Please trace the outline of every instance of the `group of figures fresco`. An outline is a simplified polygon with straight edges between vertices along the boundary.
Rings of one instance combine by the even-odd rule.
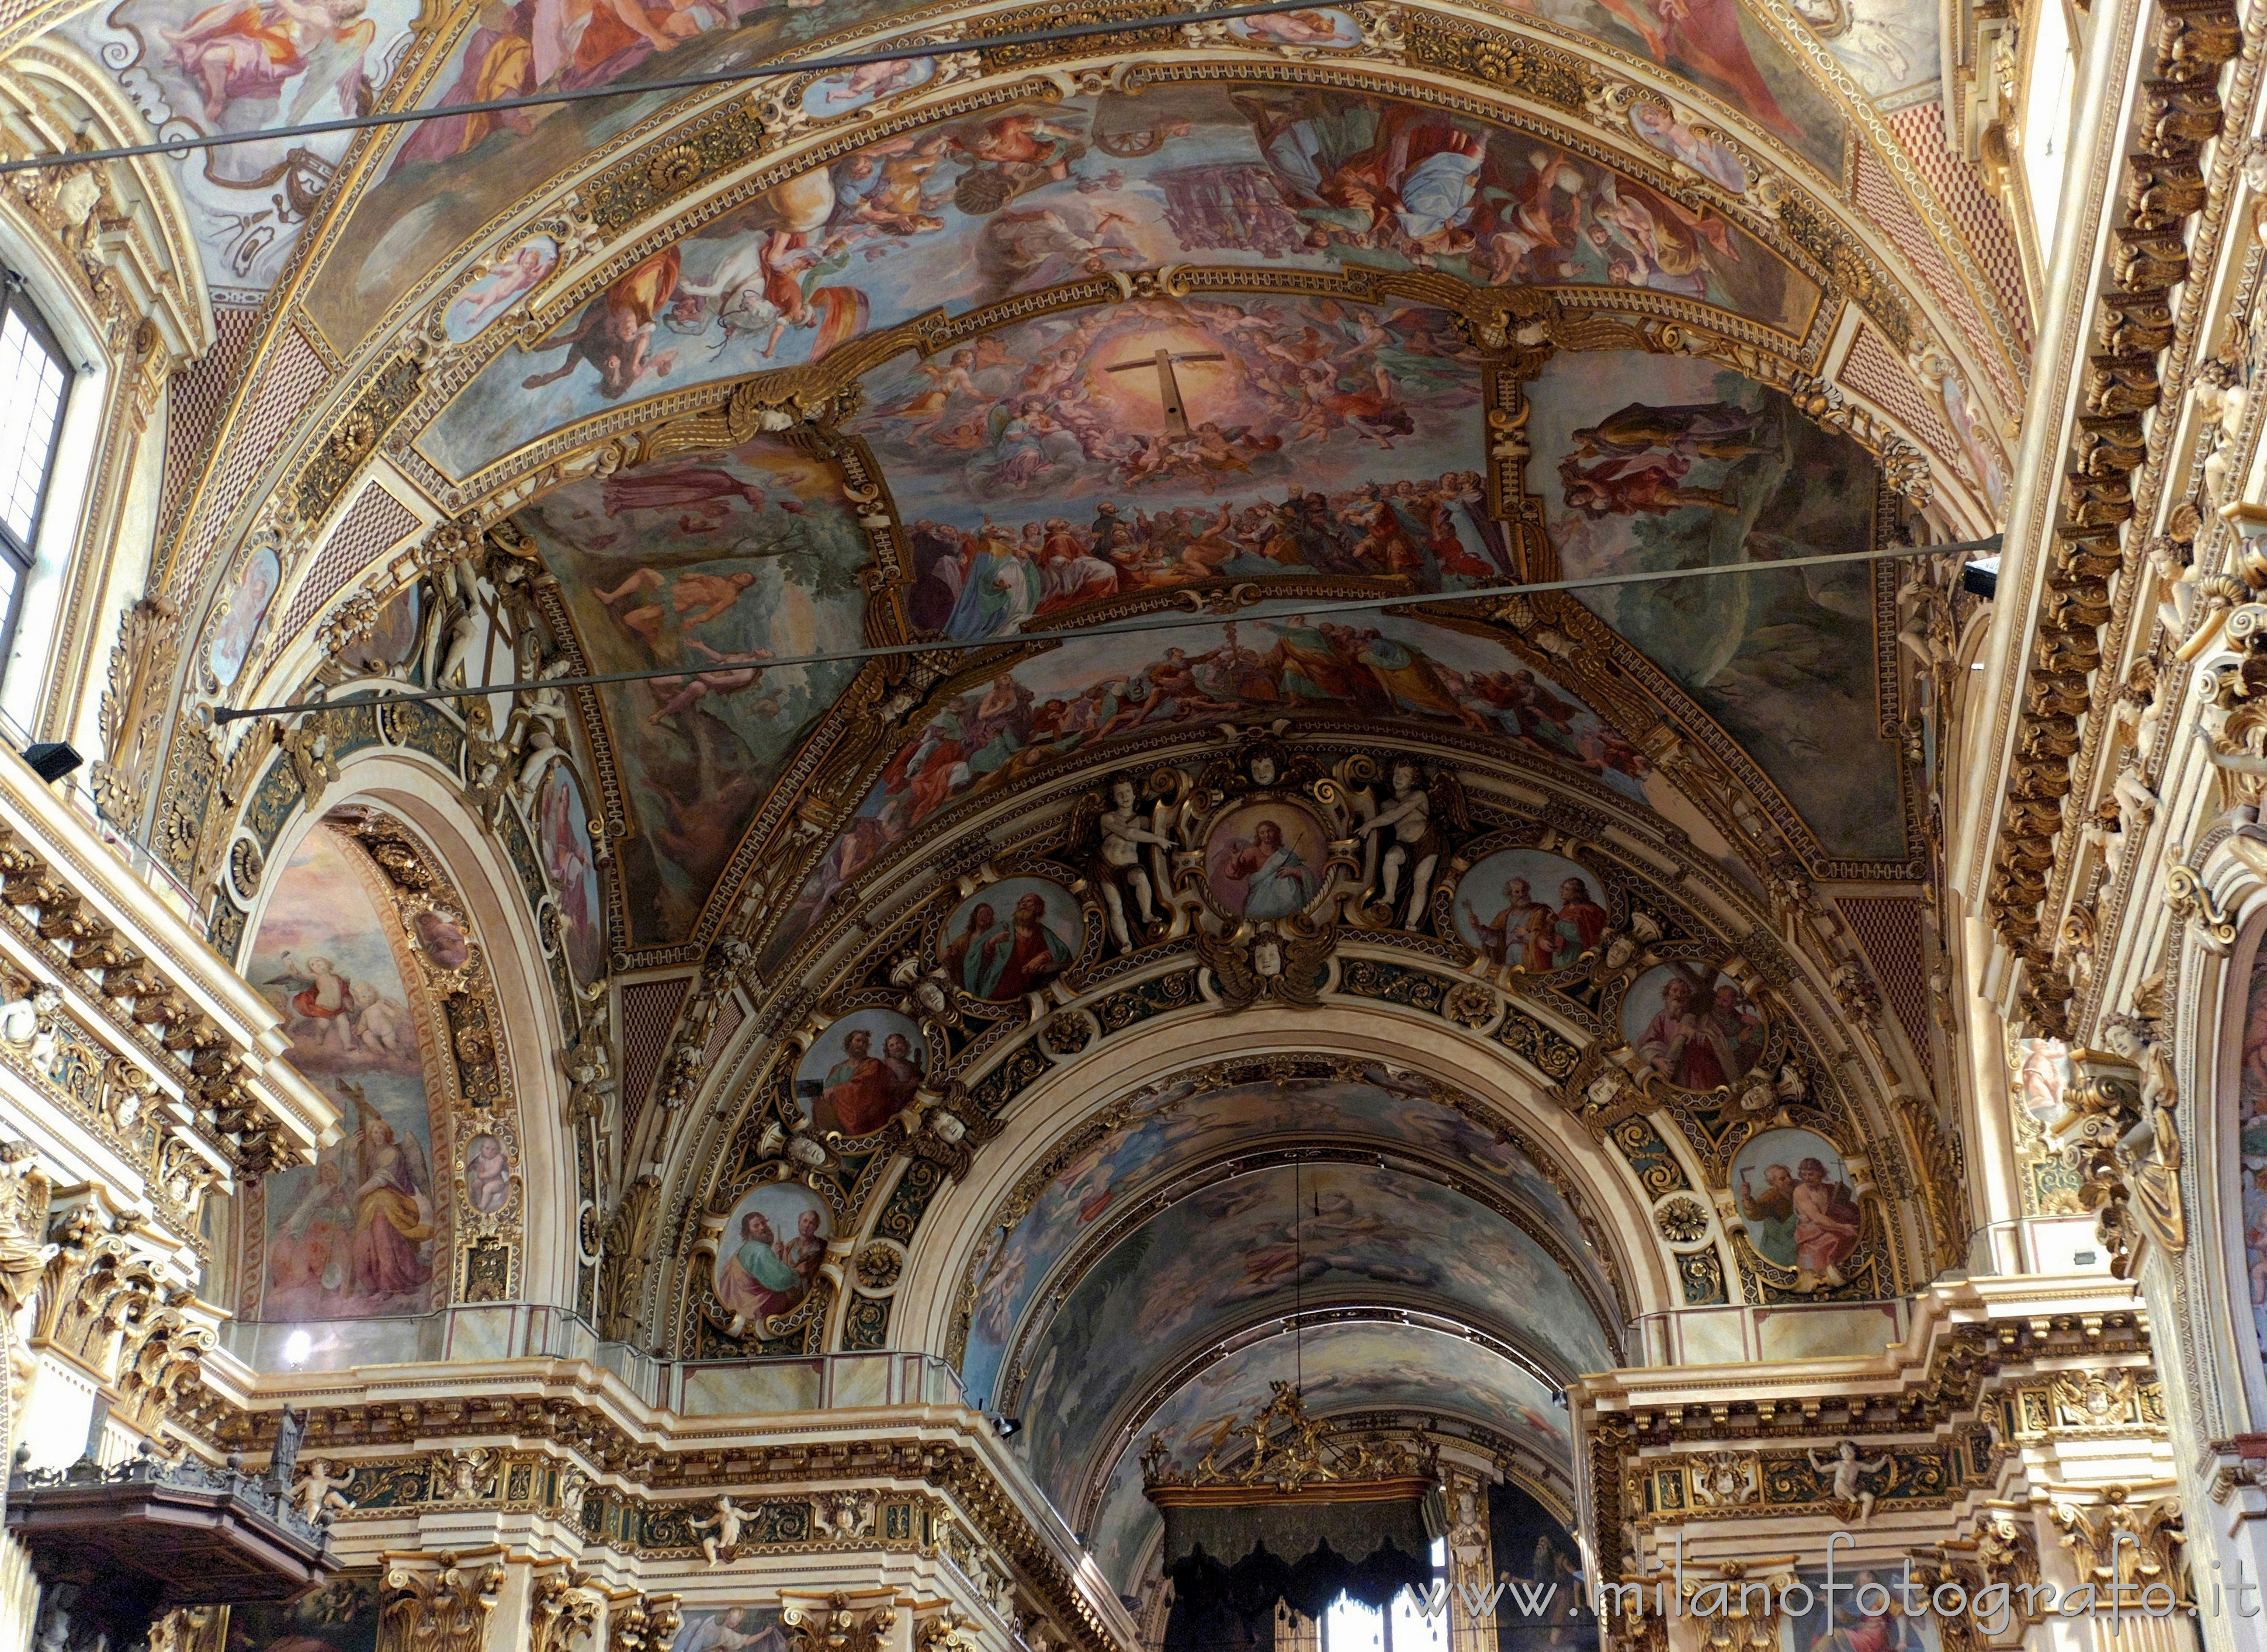
[[[987,219],[1016,201],[1028,210],[1084,194],[1134,201],[1124,238],[1156,265],[1229,243],[1270,249],[1474,264],[1492,271],[1539,245],[1559,263],[1620,264],[1625,280],[1688,279],[1723,225],[1586,166],[1588,189],[1607,206],[1562,226],[1573,188],[1528,160],[1532,141],[1496,138],[1463,123],[1411,116],[1405,131],[1357,99],[1302,106],[1295,94],[1271,94],[1245,119],[1204,87],[1164,86],[1145,93],[995,112],[953,128],[949,145],[872,146],[864,171],[828,180],[825,210],[767,212],[759,232],[786,238],[763,253],[772,307],[793,314],[796,288],[850,284],[822,264]],[[316,297],[319,325],[341,345],[358,337],[411,279],[556,170],[561,156],[592,152],[657,111],[671,94],[634,91],[639,83],[744,65],[884,18],[887,0],[677,0],[605,7],[572,0],[493,0],[460,23],[419,99],[429,109],[620,84],[632,96],[429,120],[387,136],[392,150],[349,220],[347,254]],[[203,11],[191,0],[128,0],[109,28],[133,40],[132,63],[163,68],[178,117],[239,128],[328,113],[334,87],[348,113],[397,55],[412,8],[331,0],[327,9],[275,4]],[[1793,56],[1732,0],[1702,0],[1674,10],[1615,0],[1539,0],[1531,16],[1653,60],[1749,116],[1830,178],[1840,172],[1843,121]],[[824,77],[803,88],[797,101],[812,119],[838,118],[930,80],[929,62],[907,58]],[[1348,11],[1323,8],[1229,26],[1242,40],[1329,50],[1359,46],[1361,28]],[[1640,135],[1669,153],[1708,149],[1663,115]],[[1726,154],[1695,166],[1728,186],[1743,180]],[[1617,223],[1612,208],[1634,197],[1645,216]],[[1093,223],[1067,217],[1068,234],[1098,240]],[[830,248],[841,230],[863,226],[871,232]]]
[[[1800,335],[1821,296],[1818,289],[1731,222],[1540,141],[1472,119],[1367,94],[1189,84],[1007,107],[884,139],[774,188],[627,270],[532,347],[504,351],[445,410],[422,445],[441,468],[461,476],[554,427],[626,398],[742,373],[815,362],[848,339],[940,307],[965,309],[1073,280],[1178,263],[1259,262],[1272,268],[1439,270],[1473,282],[1641,287],[1711,302]],[[1424,392],[1373,367],[1348,375],[1342,361],[1326,384],[1290,374],[1288,430],[1305,421],[1390,434],[1412,415],[1396,398]],[[1056,397],[1072,446],[1087,420],[1080,464],[1140,478],[1200,468],[1195,444],[1159,443],[1152,428],[1122,449],[1105,431],[1110,399]],[[949,378],[950,362],[904,393],[922,405],[938,390],[963,398],[941,433],[971,442],[991,434],[970,412],[981,393]],[[1206,443],[1215,468],[1264,451],[1278,431],[1264,421],[1240,442],[1218,433]],[[1420,365],[1426,342],[1375,340]],[[445,143],[448,121],[427,122],[412,144]]]
[[[447,1221],[432,1179],[433,1139],[419,1034],[404,981],[407,938],[372,892],[384,877],[348,835],[321,823],[310,831],[282,867],[254,942],[247,974],[283,1018],[292,1064],[312,1082],[330,1089],[343,1115],[341,1140],[319,1151],[313,1164],[275,1173],[263,1185],[268,1224],[259,1313],[267,1319],[319,1319],[421,1312],[431,1305],[437,1275],[445,1290]],[[510,1195],[502,1144],[487,1135],[468,1144],[468,1187],[499,1210]],[[419,943],[444,954],[464,944],[445,919]]]
[[[875,409],[857,428],[873,442],[909,528],[915,579],[908,615],[916,628],[972,640],[1089,601],[1207,579],[1330,574],[1401,580],[1421,590],[1470,588],[1513,576],[1505,533],[1485,500],[1479,361],[1442,311],[1264,298],[1236,303],[1195,297],[1103,307],[1003,329],[938,358],[883,373],[870,387]]]
[[[1563,577],[1781,561],[1865,548],[1873,543],[1881,472],[1876,460],[1852,439],[1805,420],[1779,392],[1706,361],[1629,354],[1559,354],[1530,387],[1529,491],[1540,496]],[[1898,746],[1881,730],[1874,565],[1862,564],[1581,590],[1581,601],[1654,662],[1747,749],[1835,855],[1888,859],[1905,852]]]
[[[799,897],[774,947],[796,939],[835,891],[946,805],[1006,787],[1060,760],[1116,737],[1311,711],[1409,719],[1489,734],[1593,775],[1640,800],[1647,768],[1642,755],[1589,707],[1493,640],[1419,621],[1361,616],[1344,624],[1295,613],[1280,618],[1191,625],[1164,648],[1141,635],[1105,635],[1033,659],[947,704],[891,759]]]
[[[788,1313],[803,1301],[818,1275],[833,1231],[833,1212],[813,1191],[798,1184],[781,1182],[761,1185],[742,1196],[730,1212],[718,1251],[714,1280],[717,1300],[727,1310],[759,1325],[767,1318]]]
[[[114,73],[153,131],[166,138],[244,135],[364,113],[408,41],[408,26],[420,9],[415,0],[127,0],[87,11],[66,24],[62,33]],[[181,189],[201,220],[192,227],[207,256],[206,278],[214,287],[262,287],[274,281],[354,135],[341,131],[236,143],[182,156],[175,164]]]
[[[1669,962],[1656,967],[1639,977],[1625,995],[1622,1013],[1622,1031],[1641,1061],[1669,1083],[1690,1090],[1713,1091],[1746,1077],[1762,1054],[1768,1034],[1759,1008],[1736,982],[1687,962]]]
[[[677,673],[602,690],[609,727],[641,829],[620,853],[632,938],[647,943],[680,934],[706,897],[781,766],[852,679],[854,662],[769,663],[857,647],[864,601],[857,574],[871,559],[865,534],[842,503],[840,471],[770,443],[754,442],[735,451],[651,465],[569,486],[519,515],[560,584],[594,672],[684,668]],[[547,798],[546,837],[565,855],[580,797]],[[585,867],[561,867],[581,887]]]
[[[1493,853],[1472,866],[1461,880],[1450,907],[1458,936],[1497,967],[1541,973],[1574,964],[1596,946],[1610,918],[1599,899],[1596,875],[1569,859],[1537,850],[1513,849]],[[1556,895],[1557,905],[1537,896],[1538,892]]]
[[[1811,1278],[1837,1279],[1841,1266],[1855,1254],[1862,1235],[1862,1217],[1838,1149],[1814,1130],[1784,1128],[1760,1132],[1742,1145],[1733,1162],[1734,1191],[1750,1244],[1769,1261]]]
[[[1004,880],[967,897],[946,919],[940,961],[950,982],[972,997],[990,1003],[1011,1003],[1038,990],[1075,961],[1083,945],[1083,924],[1077,901],[1060,885],[1047,879],[1024,877]]]
[[[806,1052],[795,1071],[795,1094],[803,1122],[822,1132],[834,1131],[851,1137],[868,1136],[910,1103],[925,1074],[929,1052],[920,1026],[910,1018],[892,1009],[861,1009],[832,1023]]]

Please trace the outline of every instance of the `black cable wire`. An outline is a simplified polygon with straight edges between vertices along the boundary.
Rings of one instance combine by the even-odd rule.
[[[1166,16],[917,44],[839,57],[783,62],[666,79],[616,84],[473,103],[382,113],[249,132],[205,135],[151,143],[42,156],[0,163],[0,173],[157,155],[180,156],[191,151],[253,143],[263,143],[477,114],[495,113],[598,99],[680,91],[1018,46],[1040,45],[1313,8],[1316,0],[1268,0],[1264,4],[1177,12]]]
[[[1268,616],[1247,610],[1241,613],[1169,615],[1082,627],[1053,627],[1016,632],[972,641],[940,640],[870,646],[830,652],[711,665],[704,669],[681,665],[622,672],[385,693],[375,697],[393,704],[473,698],[534,688],[566,689],[693,676],[759,664],[766,669],[978,649],[1032,640],[1060,640],[1207,628],[1243,618],[1264,623]],[[1647,571],[1491,587],[1460,592],[1412,593],[1287,603],[1284,612],[1314,615],[1375,610],[1432,601],[1495,600],[1526,595],[1959,553],[1997,552],[2002,537],[1996,534],[1982,540],[1698,567]],[[212,714],[217,724],[370,702],[348,699],[294,702],[238,708],[217,707]]]

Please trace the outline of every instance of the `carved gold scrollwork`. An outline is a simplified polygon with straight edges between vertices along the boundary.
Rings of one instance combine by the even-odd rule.
[[[588,1580],[569,1569],[547,1573],[535,1580],[531,1590],[527,1652],[570,1652],[587,1637],[593,1626],[600,1602],[598,1595],[588,1587]]]
[[[2082,1581],[2104,1590],[2114,1584],[2132,1591],[2127,1597],[2139,1602],[2140,1591],[2158,1586],[2170,1591],[2177,1606],[2191,1606],[2183,1513],[2177,1497],[2136,1501],[2125,1487],[2111,1485],[2096,1505],[2057,1501],[2049,1506],[2049,1517],[2062,1532],[2061,1546],[2069,1550]]]
[[[850,1595],[838,1590],[830,1597],[826,1608],[816,1610],[798,1604],[785,1607],[781,1619],[788,1630],[793,1652],[882,1652],[898,1616],[894,1607],[884,1604],[862,1610],[854,1606]]]
[[[2184,865],[2176,865],[2168,874],[2165,885],[2167,907],[2175,917],[2193,922],[2209,940],[2223,947],[2234,945],[2238,929],[2232,917],[2216,903],[2197,870]]]
[[[492,1561],[470,1568],[460,1568],[455,1553],[444,1553],[432,1573],[417,1569],[412,1562],[397,1562],[385,1572],[380,1623],[381,1642],[393,1652],[481,1652],[486,1644],[488,1623],[505,1581],[504,1568]]]

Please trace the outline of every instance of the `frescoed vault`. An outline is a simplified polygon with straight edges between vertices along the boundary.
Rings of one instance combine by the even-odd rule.
[[[1585,1374],[1655,1358],[1677,1310],[1833,1310],[1837,1351],[1877,1353],[1891,1332],[1874,1305],[1933,1276],[1958,1249],[1956,1151],[1924,1103],[1930,1032],[1889,1008],[1835,889],[1907,910],[1933,854],[1913,615],[1946,572],[1768,566],[1986,530],[2020,381],[2020,331],[1890,124],[1935,36],[1871,4],[1812,9],[1356,4],[1012,48],[984,39],[1060,14],[847,6],[431,7],[312,23],[130,3],[69,26],[163,131],[258,131],[341,107],[450,109],[546,90],[629,96],[424,122],[172,170],[216,285],[264,300],[210,420],[167,438],[225,468],[172,495],[141,662],[121,679],[110,776],[222,948],[277,983],[311,1051],[370,1098],[334,1179],[296,1170],[244,1208],[246,1317],[337,1326],[494,1296],[532,1224],[574,1236],[567,1296],[599,1338],[723,1370],[758,1357],[903,1347],[947,1361],[967,1396],[1022,1420],[1021,1461],[1132,1590],[1151,1545],[1134,1464],[1152,1429],[1192,1437],[1264,1396],[1295,1318],[1318,1405],[1464,1429],[1572,1507],[1571,1433],[1553,1396]],[[408,800],[494,847],[493,917],[521,939],[555,1119],[505,1129],[459,1107],[466,1044],[436,1031],[477,968],[395,882],[394,994],[358,913],[292,883],[360,829],[309,822]],[[1705,566],[1766,570],[1677,588],[1501,588]],[[690,93],[652,82],[769,61],[795,72]],[[410,1128],[410,1056],[385,1042],[400,1002],[429,1105]]]

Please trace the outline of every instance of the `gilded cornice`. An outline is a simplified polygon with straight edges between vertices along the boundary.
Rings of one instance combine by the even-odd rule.
[[[753,1439],[745,1417],[711,1422],[642,1407],[592,1365],[549,1362],[459,1363],[394,1379],[293,1378],[282,1384],[252,1378],[224,1359],[207,1359],[202,1384],[186,1392],[168,1414],[174,1428],[213,1452],[268,1452],[284,1399],[306,1417],[301,1465],[320,1458],[355,1471],[347,1523],[448,1508],[569,1511],[580,1519],[586,1544],[625,1555],[685,1559],[701,1553],[691,1519],[707,1514],[718,1495],[756,1505],[742,1537],[752,1553],[794,1555],[861,1550],[937,1552],[950,1515],[1065,1626],[1083,1652],[1122,1652],[1122,1609],[1082,1578],[1067,1533],[1050,1515],[1028,1509],[1022,1477],[974,1414],[935,1407],[767,1416]],[[873,1496],[877,1519],[838,1529],[831,1495],[848,1490]],[[904,1510],[906,1527],[892,1531],[885,1510]]]
[[[1915,1300],[1919,1325],[1904,1347],[1878,1359],[1814,1362],[1760,1376],[1750,1367],[1675,1368],[1586,1378],[1571,1396],[1583,1423],[1592,1504],[1601,1533],[1624,1532],[1617,1546],[1695,1521],[1813,1517],[1823,1508],[1847,1522],[1860,1511],[1837,1506],[1830,1473],[1818,1464],[1845,1441],[1876,1457],[1862,1482],[1883,1511],[1951,1509],[1988,1495],[2012,1453],[2067,1438],[2161,1440],[2166,1428],[2162,1387],[2149,1367],[2150,1342],[2134,1291],[2112,1281],[2009,1279],[1934,1285]],[[1635,1573],[1637,1554],[1623,1548],[1618,1570]]]
[[[104,1043],[131,1055],[166,1093],[160,1105],[235,1168],[257,1175],[301,1161],[337,1129],[335,1110],[284,1062],[276,1012],[114,857],[93,846],[85,827],[18,762],[0,762],[0,929],[33,985],[53,984],[84,1026],[101,1027]]]
[[[2143,106],[2175,111],[2151,121],[2124,167],[2124,223],[2112,233],[2109,292],[2094,308],[2102,350],[2089,359],[2080,403],[2075,462],[2058,491],[2041,603],[2021,676],[2006,789],[1984,906],[1999,937],[2025,968],[2024,1017],[2044,1034],[2065,1034],[2073,986],[2057,950],[2049,886],[2063,884],[2076,857],[2076,821],[2065,817],[2065,799],[2080,791],[2085,731],[2109,698],[2117,658],[2104,650],[2124,640],[2112,607],[2111,579],[2124,570],[2120,604],[2129,610],[2146,579],[2138,530],[2134,479],[2150,451],[2144,428],[2168,382],[2160,355],[2175,342],[2166,300],[2183,282],[2190,305],[2213,285],[2195,278],[2217,249],[2213,236],[2190,242],[2188,223],[2205,208],[2210,192],[2198,162],[2203,144],[2224,120],[2219,76],[2243,43],[2234,9],[2215,0],[2185,0],[2161,9],[2141,93]],[[2099,672],[2104,679],[2089,695],[2083,679]],[[2238,77],[2247,105],[2249,79]]]
[[[2086,1037],[2098,1026],[2123,962],[2129,975],[2147,972],[2135,948],[2150,944],[2147,921],[2128,926],[2137,893],[2164,888],[2176,917],[2195,913],[2209,944],[2232,941],[2207,889],[2181,883],[2186,866],[2203,867],[2228,826],[2202,818],[2182,829],[2173,810],[2164,810],[2168,829],[2162,856],[2123,853],[2112,876],[2102,876],[2067,837],[2050,894],[2050,909],[2069,916],[2084,909],[2093,917],[2090,957],[2079,960],[2072,1027]],[[2102,796],[2116,781],[2124,722],[2151,713],[2161,729],[2138,768],[2155,796],[2178,791],[2181,765],[2192,751],[2167,724],[2188,704],[2203,660],[2183,657],[2182,637],[2148,602],[2150,581],[2138,577],[2120,587],[2104,648],[2105,662],[2124,667],[2113,716],[2087,718],[2073,766],[2081,795]],[[2200,414],[2166,420],[2172,433],[2189,441],[2161,442],[2133,479],[2136,523],[2197,520],[2188,553],[2194,571],[2225,567],[2241,548],[2233,526],[2211,508],[2213,489],[2206,463],[2225,464],[2226,493],[2251,474],[2267,413],[2267,399],[2252,394],[2237,428],[2212,434],[2214,420]],[[2219,261],[2217,278],[2193,280],[2187,288],[2162,376],[2168,384],[2188,384],[2204,365],[2198,334],[2209,318],[2233,320],[2232,336],[2221,359],[2248,348],[2248,330],[2267,274],[2267,244],[2240,230],[2261,211],[2255,188],[2247,215],[2231,215],[2244,163],[2241,145],[2223,141],[2216,151],[2210,200],[2198,219],[2192,255],[2200,265]],[[2226,121],[2230,130],[2245,130],[2258,100],[2258,59],[2249,55],[2237,61]],[[2246,364],[2243,382],[2256,383],[2257,368]],[[2207,780],[2205,793],[2216,796],[2221,788]],[[2183,844],[2185,830],[2202,835]]]

